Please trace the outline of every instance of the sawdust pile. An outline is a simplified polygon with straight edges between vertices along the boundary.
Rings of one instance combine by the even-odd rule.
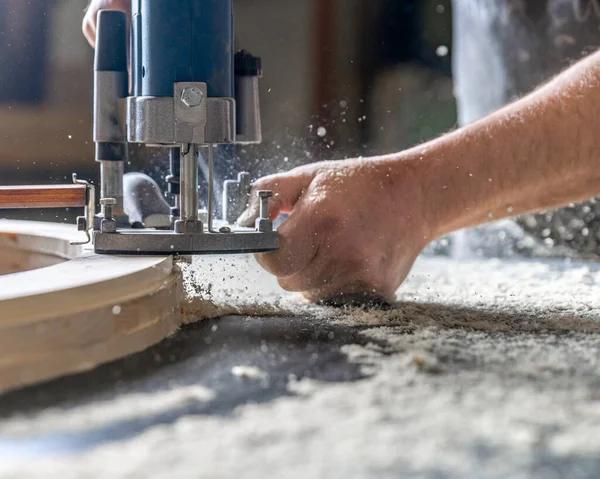
[[[497,332],[567,331],[600,332],[600,325],[595,315],[600,305],[600,299],[589,296],[590,286],[600,284],[600,265],[592,263],[576,263],[569,259],[563,260],[469,260],[458,261],[440,257],[421,258],[413,271],[397,293],[397,301],[394,305],[378,308],[344,307],[340,308],[317,305],[305,301],[300,295],[287,293],[279,287],[274,277],[267,275],[249,255],[225,258],[202,257],[194,259],[193,263],[181,265],[185,280],[186,299],[184,309],[184,321],[188,323],[228,315],[275,317],[311,317],[317,320],[328,320],[348,326],[365,327],[383,326],[413,328],[451,328]],[[553,284],[552,298],[547,298],[548,280]],[[454,274],[448,277],[449,268]]]
[[[262,270],[251,256],[238,256],[220,257],[212,256],[194,257],[191,264],[180,264],[184,280],[185,301],[184,306],[184,324],[228,315],[267,316],[295,315],[305,313],[307,305],[303,303],[300,297],[287,295],[279,288],[275,279]]]

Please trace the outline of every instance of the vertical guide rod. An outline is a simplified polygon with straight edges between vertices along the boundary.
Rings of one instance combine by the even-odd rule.
[[[208,197],[207,206],[208,232],[214,233],[213,226],[213,203],[214,189],[213,185],[214,179],[214,170],[213,145],[209,143],[208,148]]]
[[[114,216],[122,216],[125,214],[123,205],[124,201],[123,183],[124,167],[124,161],[104,161],[100,160],[99,162],[101,167],[101,198],[113,198],[116,200],[116,204],[113,208],[113,212]]]
[[[197,145],[193,144],[182,144],[181,149],[181,164],[180,173],[181,177],[180,190],[181,215],[180,217],[182,221],[198,221],[198,182],[199,178],[198,169]]]
[[[166,178],[168,185],[168,190],[173,200],[173,204],[170,209],[170,214],[171,226],[173,226],[175,221],[179,219],[180,215],[180,178],[181,156],[181,152],[180,147],[172,147],[169,152],[169,174]]]

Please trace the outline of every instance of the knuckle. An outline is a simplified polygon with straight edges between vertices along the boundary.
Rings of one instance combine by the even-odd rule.
[[[263,177],[255,181],[252,186],[252,189],[256,191],[257,190],[264,189],[271,184],[271,177],[269,176],[267,177]]]
[[[252,199],[256,201],[256,196],[258,191],[263,190],[269,190],[274,191],[276,195],[279,189],[282,178],[278,175],[272,175],[265,177],[261,178],[255,181],[252,186]],[[276,199],[274,195],[274,199]]]

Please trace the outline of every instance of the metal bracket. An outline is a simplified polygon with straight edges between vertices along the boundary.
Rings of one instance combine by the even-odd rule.
[[[207,87],[205,83],[189,82],[181,82],[174,85],[174,95],[173,99],[174,111],[174,119],[175,139],[177,143],[186,143],[205,144],[207,117]]]
[[[84,210],[84,216],[77,217],[77,227],[78,231],[84,231],[88,240],[84,242],[77,242],[73,241],[69,243],[72,245],[84,245],[90,243],[92,239],[89,231],[94,228],[95,206],[95,187],[87,181],[78,179],[76,173],[73,173],[72,178],[74,184],[81,184],[86,186],[86,196],[87,204]]]
[[[182,82],[174,84],[174,97],[127,97],[127,137],[129,142],[160,145],[167,144],[193,144],[232,143],[235,141],[235,100],[231,98],[212,98],[207,96],[207,88],[206,83],[198,82]]]
[[[244,211],[249,203],[251,188],[250,174],[246,172],[240,172],[238,176],[237,180],[227,180],[223,182],[222,218],[230,224],[235,224],[236,221]]]

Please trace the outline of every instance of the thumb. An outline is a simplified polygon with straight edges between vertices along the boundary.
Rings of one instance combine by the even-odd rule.
[[[93,0],[86,11],[82,25],[82,30],[85,37],[93,48],[96,42],[97,18],[97,15],[100,10],[121,10],[126,12],[127,16],[128,26],[131,18],[131,6],[132,0]]]
[[[287,214],[292,212],[297,202],[309,186],[314,177],[314,168],[300,167],[285,173],[272,175],[264,177],[255,182],[251,191],[249,204],[247,208],[237,220],[238,225],[246,227],[252,227],[259,215],[260,203],[257,193],[262,190],[269,190],[273,191],[273,196],[269,204],[269,217],[273,220],[281,213]]]

